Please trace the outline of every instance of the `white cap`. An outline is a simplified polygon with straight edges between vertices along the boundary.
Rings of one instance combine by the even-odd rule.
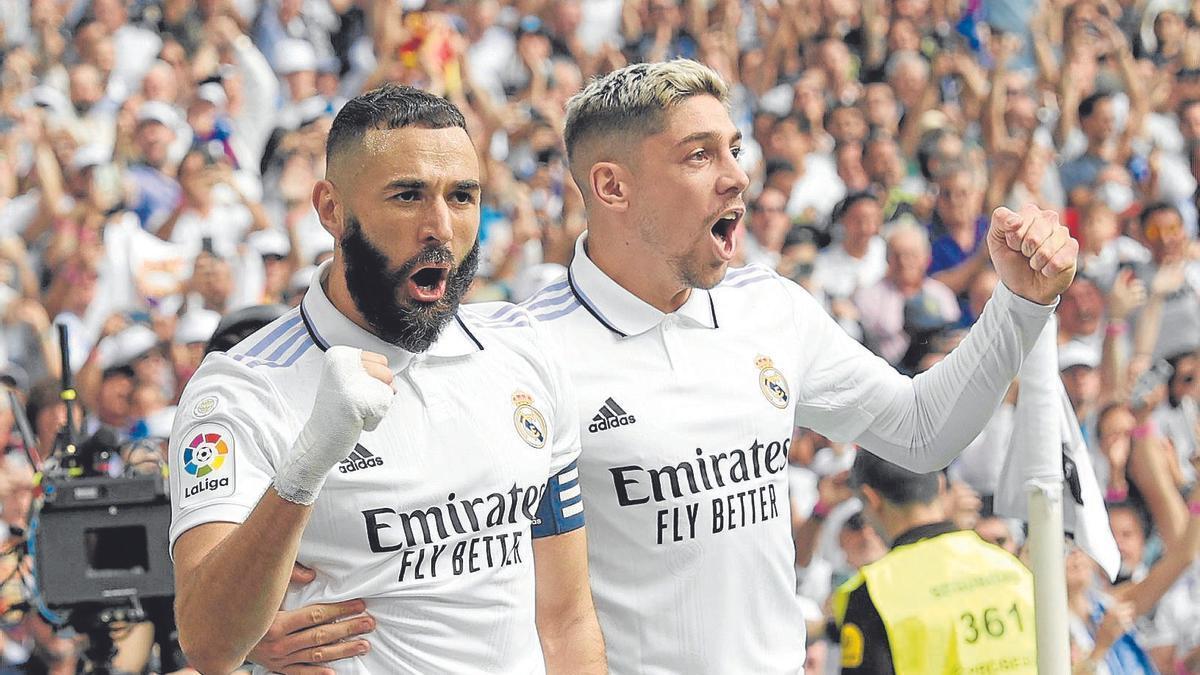
[[[218,108],[223,108],[228,104],[228,99],[225,91],[222,85],[216,82],[208,82],[198,87],[196,93],[196,100],[206,101],[212,104]]]
[[[49,85],[39,85],[30,89],[30,96],[33,104],[42,107],[48,108],[56,115],[64,116],[69,114],[73,107],[69,98],[59,90]]]
[[[272,255],[287,256],[290,251],[290,243],[287,235],[278,229],[268,229],[255,232],[247,237],[247,242],[251,248],[261,256]]]
[[[528,267],[520,272],[510,286],[510,300],[514,303],[520,303],[531,297],[538,291],[566,274],[566,268],[560,264],[554,263],[544,263]]]
[[[341,68],[341,62],[336,56],[331,56],[320,59],[317,64],[317,69],[319,73],[326,74],[340,74]]]
[[[178,319],[173,337],[173,341],[178,344],[207,343],[215,332],[222,316],[214,311],[203,309],[192,309]]]
[[[1093,369],[1099,367],[1101,360],[1100,350],[1077,340],[1072,340],[1060,346],[1058,352],[1060,372],[1069,368],[1077,366],[1085,366]]]
[[[135,324],[103,340],[99,347],[101,351],[100,361],[103,370],[128,365],[141,356],[155,347],[159,342],[158,337],[151,329],[143,325]]]
[[[317,67],[317,57],[314,49],[309,42],[299,39],[286,39],[279,42],[274,50],[273,59],[276,72],[280,75],[289,75],[297,72],[316,71]]]
[[[103,146],[96,144],[90,144],[78,148],[72,158],[71,163],[72,170],[80,171],[89,167],[105,165],[111,161],[112,155],[111,150]]]
[[[307,290],[312,284],[319,268],[315,265],[309,265],[298,270],[291,276],[288,287],[289,292],[293,293]]]
[[[297,128],[312,123],[324,117],[334,117],[329,101],[321,96],[317,95],[305,99],[295,104],[296,122]]]
[[[177,408],[176,406],[169,406],[151,414],[145,420],[146,430],[148,438],[165,439],[169,438],[172,428]]]
[[[848,446],[839,454],[830,447],[820,448],[814,454],[813,460],[808,468],[819,477],[831,476],[851,469],[857,454],[857,448],[853,446]]]
[[[139,125],[145,122],[157,122],[173,130],[177,127],[179,120],[179,116],[171,105],[158,101],[146,101],[139,108],[136,119]]]

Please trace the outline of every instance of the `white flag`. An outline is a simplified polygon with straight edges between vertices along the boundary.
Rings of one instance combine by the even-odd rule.
[[[1020,385],[1014,420],[1014,431],[996,490],[994,510],[1001,515],[1028,521],[1028,490],[1062,485],[1064,530],[1074,535],[1075,542],[1105,570],[1111,580],[1115,580],[1120,567],[1120,555],[1110,529],[1106,508],[1077,419],[1060,377],[1057,352],[1057,324],[1052,316],[1019,372]]]

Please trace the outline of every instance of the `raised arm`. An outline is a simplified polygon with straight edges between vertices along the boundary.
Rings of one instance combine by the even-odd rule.
[[[1200,516],[1193,512],[1189,517],[1181,539],[1172,546],[1168,546],[1163,556],[1153,565],[1144,579],[1138,582],[1131,582],[1113,589],[1113,595],[1116,600],[1132,602],[1137,617],[1149,613],[1180,576],[1187,570],[1200,552]],[[1200,485],[1192,490],[1188,503],[1196,504],[1200,503]]]
[[[300,432],[269,487],[241,524],[214,521],[194,526],[179,535],[173,549],[176,565],[176,611],[180,642],[191,663],[202,672],[229,672],[241,665],[272,624],[288,586],[304,529],[329,470],[353,448],[362,431],[373,429],[382,419],[393,397],[392,376],[385,357],[345,347],[334,347],[328,351],[311,417]],[[236,577],[243,581],[239,585],[225,584],[223,580]]]
[[[1077,247],[1053,213],[1026,206],[1019,215],[1001,207],[994,212],[987,242],[1001,281],[976,325],[952,353],[928,371],[910,380],[840,332],[829,317],[820,320],[820,354],[813,356],[797,405],[797,422],[836,440],[853,440],[882,458],[914,471],[927,472],[943,468],[981,431],[994,412],[1049,317],[1058,295],[1073,280]],[[809,311],[805,320],[817,324],[819,317]]]

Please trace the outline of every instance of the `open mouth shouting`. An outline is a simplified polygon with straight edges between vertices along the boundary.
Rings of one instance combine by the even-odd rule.
[[[450,268],[449,263],[440,263],[432,262],[419,264],[407,278],[406,287],[408,294],[414,301],[428,303],[438,302],[445,294]]]
[[[735,250],[735,231],[744,214],[744,208],[738,207],[723,212],[712,225],[710,231],[714,246],[714,250],[718,258],[725,262],[732,260]]]

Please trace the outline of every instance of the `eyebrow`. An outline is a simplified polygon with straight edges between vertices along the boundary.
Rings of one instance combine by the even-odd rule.
[[[720,140],[721,134],[717,132],[709,131],[703,131],[688,135],[677,143],[676,147],[700,141],[711,142]],[[743,135],[740,130],[735,132],[731,139],[731,143],[736,143],[742,141]]]
[[[422,190],[428,188],[429,184],[426,180],[408,178],[392,180],[384,188],[385,191],[401,190]],[[472,179],[456,181],[453,188],[457,191],[481,192],[481,185],[479,181]]]

